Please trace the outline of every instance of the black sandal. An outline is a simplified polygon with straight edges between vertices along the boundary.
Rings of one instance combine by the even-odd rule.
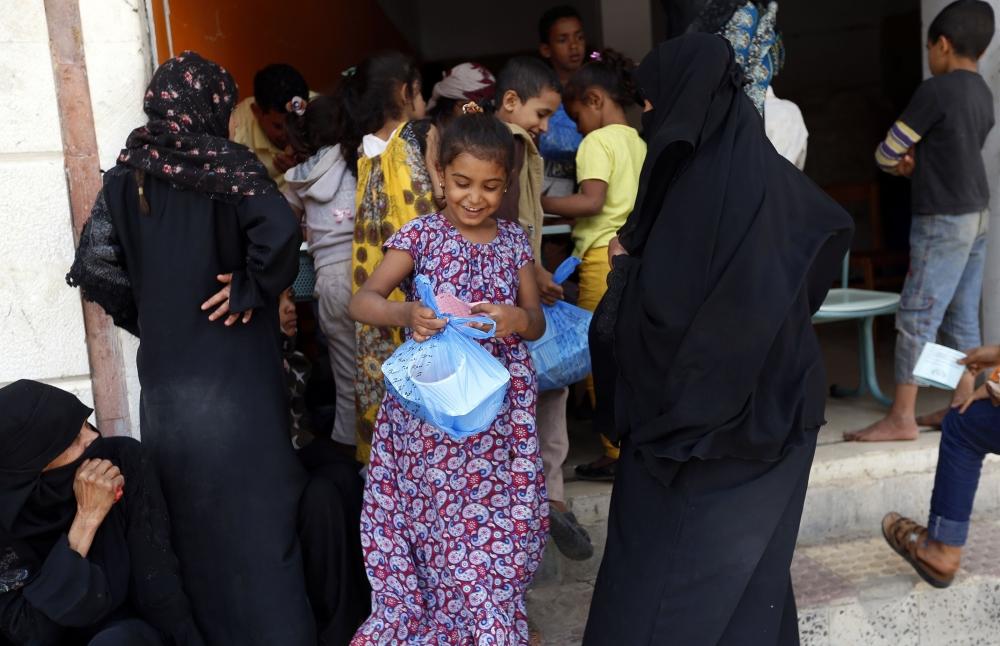
[[[574,468],[575,475],[581,480],[605,482],[612,482],[615,478],[617,464],[617,460],[612,461],[600,466],[596,466],[596,462],[601,460],[586,464],[578,465]]]

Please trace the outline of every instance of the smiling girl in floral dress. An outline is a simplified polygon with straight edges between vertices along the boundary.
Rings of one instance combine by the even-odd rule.
[[[525,341],[539,338],[544,331],[530,243],[518,224],[492,218],[506,189],[513,161],[513,140],[506,126],[486,114],[458,116],[442,136],[437,173],[447,201],[443,211],[410,222],[387,241],[385,258],[351,302],[351,314],[357,321],[373,325],[408,327],[414,340],[423,341],[440,331],[446,323],[414,298],[412,277],[428,276],[437,295],[447,294],[474,305],[472,312],[495,320],[495,337],[481,342],[512,374],[504,405],[490,429],[459,442],[407,412],[391,394],[385,398],[376,422],[362,518],[362,542],[373,593],[372,614],[353,639],[353,646],[393,644],[477,645],[521,645],[530,642],[523,594],[540,562],[548,525],[544,479],[535,428],[536,382]],[[401,283],[408,293],[407,303],[393,302],[385,298]]]

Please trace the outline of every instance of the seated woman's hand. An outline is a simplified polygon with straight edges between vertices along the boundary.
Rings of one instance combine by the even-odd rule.
[[[106,516],[119,497],[124,485],[124,478],[117,466],[113,465],[110,461],[102,459],[93,459],[84,461],[78,469],[75,477],[73,489],[77,504],[78,515],[93,523],[100,524]]]
[[[970,397],[960,404],[955,406],[958,410],[959,414],[965,414],[971,405],[977,401],[990,399],[994,406],[1000,406],[1000,390],[994,388],[990,388],[990,384],[986,383],[976,389]]]
[[[242,318],[244,325],[250,321],[253,313],[252,309],[242,313],[230,313],[230,294],[232,278],[232,273],[218,275],[217,280],[225,285],[224,287],[201,305],[201,310],[205,311],[214,307],[217,308],[209,316],[209,321],[214,321],[228,314],[225,322],[226,327],[232,325]]]

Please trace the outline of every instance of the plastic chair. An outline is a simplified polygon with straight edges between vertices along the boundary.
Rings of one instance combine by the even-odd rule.
[[[843,259],[842,272],[842,287],[831,289],[821,308],[813,317],[813,323],[823,323],[848,320],[858,320],[858,349],[859,371],[858,387],[854,389],[845,389],[835,385],[831,387],[831,395],[835,397],[846,397],[870,394],[883,405],[890,406],[893,401],[880,390],[876,372],[873,331],[875,317],[895,313],[900,303],[900,295],[896,293],[849,288],[849,253]]]

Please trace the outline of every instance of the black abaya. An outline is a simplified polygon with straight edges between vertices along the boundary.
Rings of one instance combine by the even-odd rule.
[[[86,438],[80,431],[92,411],[69,393],[45,384],[23,380],[0,389],[0,448],[0,592],[0,644],[31,644],[37,646],[168,646],[204,646],[180,580],[178,563],[170,544],[170,526],[157,479],[138,442],[129,438],[102,439],[90,430],[89,443],[80,445],[78,457],[59,467],[47,468],[54,460]],[[119,468],[128,493],[110,508],[97,529],[86,557],[71,548],[68,536],[78,514],[74,484],[78,468],[89,459],[106,459]]]
[[[83,236],[71,279],[114,315],[118,323],[136,330],[141,338],[137,360],[141,389],[141,428],[143,440],[157,466],[169,506],[175,545],[198,619],[210,644],[217,646],[315,646],[315,629],[307,600],[296,530],[296,511],[306,477],[289,444],[287,406],[278,337],[277,297],[292,281],[297,270],[298,226],[284,199],[277,192],[243,197],[234,203],[211,199],[209,194],[178,189],[159,177],[147,175],[143,186],[149,213],[141,210],[134,172],[120,165],[106,173],[104,188]],[[227,327],[220,321],[211,322],[199,305],[221,288],[216,275],[232,273],[231,311],[255,310],[251,321]],[[122,299],[116,285],[127,284],[130,299]]]
[[[760,117],[741,88],[743,78],[728,42],[714,35],[690,34],[662,43],[642,62],[637,77],[654,110],[643,116],[648,145],[636,206],[618,237],[629,255],[617,258],[596,326],[613,321],[615,355],[620,371],[616,409],[619,433],[625,440],[612,505],[606,558],[599,575],[584,645],[588,646],[627,644],[798,644],[794,600],[790,590],[789,569],[818,427],[824,423],[826,380],[820,350],[810,320],[832,284],[851,239],[851,218],[775,151],[766,138]]]
[[[346,646],[369,614],[371,591],[365,570],[360,537],[360,521],[364,484],[359,472],[361,465],[354,460],[338,453],[331,440],[322,436],[297,452],[309,475],[308,481],[300,503],[299,532],[305,566],[307,590],[318,629],[321,646]]]

